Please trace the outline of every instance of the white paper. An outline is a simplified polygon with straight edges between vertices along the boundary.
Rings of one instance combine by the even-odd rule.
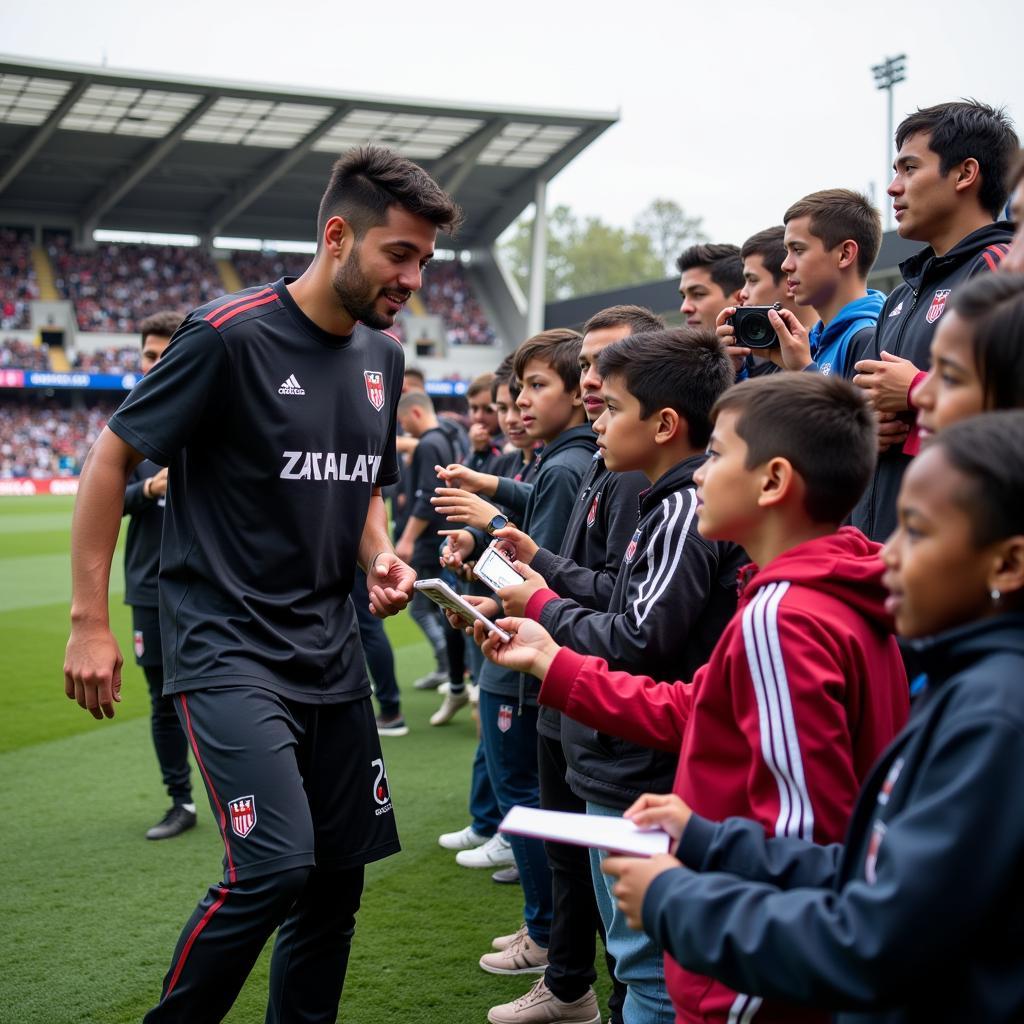
[[[624,818],[536,809],[523,806],[513,806],[499,826],[499,831],[503,832],[646,857],[669,852],[671,837],[661,829],[642,829]]]

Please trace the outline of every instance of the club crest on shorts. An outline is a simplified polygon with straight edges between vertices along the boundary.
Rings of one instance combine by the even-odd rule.
[[[144,635],[142,630],[135,630],[133,635],[134,645],[134,651],[137,658],[143,658],[145,651]]]
[[[950,289],[940,289],[935,292],[930,306],[926,316],[926,320],[929,324],[933,324],[939,319],[943,312],[946,304],[947,299],[950,293]]]
[[[375,409],[379,411],[382,409],[385,399],[385,392],[382,372],[378,371],[364,370],[364,379],[368,399]]]
[[[637,529],[633,535],[627,548],[624,555],[624,558],[627,563],[631,563],[635,555],[641,535],[640,529]]]
[[[254,795],[250,795],[230,801],[228,805],[231,822],[231,827],[234,834],[240,838],[245,838],[253,829],[257,820]]]
[[[375,769],[376,773],[372,788],[372,796],[377,806],[374,812],[376,816],[391,812],[392,808],[390,791],[385,767],[382,757],[371,760],[371,768]]]
[[[507,704],[503,704],[499,706],[497,718],[497,728],[503,733],[508,732],[512,725],[513,707]]]
[[[600,490],[594,497],[587,516],[586,524],[587,528],[593,527],[596,521],[598,507],[601,495]]]

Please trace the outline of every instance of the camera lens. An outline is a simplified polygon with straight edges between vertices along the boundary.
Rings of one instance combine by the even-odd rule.
[[[745,320],[743,324],[743,335],[750,342],[755,344],[764,341],[772,330],[766,317],[762,315],[757,315]]]

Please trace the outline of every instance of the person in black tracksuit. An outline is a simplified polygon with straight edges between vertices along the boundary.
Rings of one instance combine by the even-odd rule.
[[[674,855],[662,855],[633,874],[626,858],[608,866],[622,876],[632,915],[683,965],[748,992],[835,1011],[839,1024],[1008,1024],[1024,1019],[1024,820],[1019,781],[1024,775],[1024,456],[1024,412],[989,413],[955,424],[940,433],[907,474],[900,498],[903,523],[884,551],[897,628],[914,648],[926,681],[909,722],[879,759],[861,790],[844,843],[821,847],[795,838],[766,838],[760,825],[734,817],[718,824],[690,814],[684,805],[639,810],[638,825],[662,824],[680,839]]]
[[[855,366],[854,382],[867,390],[877,411],[889,420],[880,436],[880,454],[872,481],[851,515],[851,522],[873,540],[884,541],[895,527],[895,505],[902,475],[920,447],[910,397],[930,366],[930,348],[936,325],[947,306],[950,290],[978,274],[996,270],[1010,247],[1014,226],[996,222],[1006,201],[1008,170],[1018,151],[1018,139],[1005,113],[975,101],[960,101],[921,109],[904,120],[896,132],[897,157],[894,178],[887,191],[895,204],[899,236],[928,244],[925,249],[899,264],[904,281],[889,296],[879,315],[874,339]]]
[[[151,706],[151,734],[163,782],[172,803],[162,820],[147,831],[146,839],[157,840],[174,837],[193,827],[197,819],[191,788],[187,741],[171,699],[162,695],[164,679],[158,608],[158,576],[168,471],[146,458],[134,469],[125,491],[123,515],[130,517],[125,541],[125,603],[132,608],[133,646],[137,664],[142,668],[149,689]],[[140,367],[144,376],[162,355],[181,320],[180,314],[167,311],[149,316],[140,323],[141,345]]]

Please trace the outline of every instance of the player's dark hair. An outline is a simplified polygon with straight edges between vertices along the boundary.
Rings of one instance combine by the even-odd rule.
[[[542,332],[523,342],[514,353],[514,373],[521,385],[527,365],[531,360],[538,360],[551,366],[561,379],[566,393],[578,392],[580,379],[579,358],[583,337],[573,329],[557,328]]]
[[[675,263],[680,274],[695,268],[707,268],[711,279],[727,296],[741,289],[745,283],[742,270],[742,262],[739,247],[726,243],[705,243],[692,246],[684,250]]]
[[[912,136],[921,133],[929,134],[928,146],[940,159],[940,172],[944,177],[956,165],[969,158],[978,160],[981,181],[978,192],[978,203],[994,217],[998,217],[1008,195],[1006,184],[1008,170],[1019,149],[1019,141],[1012,122],[1003,108],[996,108],[975,100],[966,99],[919,109],[901,122],[896,131],[897,150]]]
[[[741,261],[758,254],[761,258],[765,269],[771,274],[774,284],[778,285],[783,278],[782,266],[787,254],[784,243],[784,225],[767,228],[752,235],[742,245],[740,251]]]
[[[491,393],[495,374],[488,372],[479,375],[471,381],[467,388],[466,394],[469,399],[480,392]]]
[[[144,318],[139,325],[140,340],[143,347],[149,335],[171,338],[182,322],[183,318],[180,313],[172,311],[161,311]]]
[[[975,543],[980,547],[1024,533],[1024,410],[1004,410],[981,414],[953,424],[939,432],[930,443],[930,447],[939,447],[952,466],[970,481],[970,488],[956,488],[957,501],[970,517]]]
[[[849,514],[871,479],[876,460],[876,428],[874,416],[860,389],[840,377],[813,373],[784,373],[744,381],[729,389],[718,401],[712,411],[713,423],[724,411],[737,412],[735,431],[747,446],[746,468],[751,469],[779,457],[787,459],[805,483],[805,510],[814,522],[838,524]]]
[[[810,233],[821,240],[826,250],[831,250],[846,240],[853,240],[858,246],[857,264],[861,277],[866,278],[878,256],[882,238],[882,224],[879,212],[864,195],[853,190],[837,188],[819,191],[806,196],[791,205],[784,215],[784,224],[801,217],[808,217]]]
[[[702,447],[707,444],[711,430],[710,412],[716,401],[733,382],[734,369],[715,333],[702,328],[682,327],[632,335],[608,346],[597,355],[596,364],[600,377],[621,379],[627,391],[639,401],[642,418],[647,418],[662,408],[672,408],[686,420],[691,446]]]
[[[664,320],[649,309],[638,305],[623,304],[606,308],[592,315],[581,329],[584,337],[591,332],[628,325],[631,334],[662,330],[665,326]]]
[[[414,366],[406,366],[403,373],[403,378],[407,378],[410,377],[418,381],[421,385],[425,385],[426,378],[422,370]]]
[[[452,235],[456,232],[462,220],[462,212],[454,201],[423,168],[388,148],[380,146],[364,146],[350,149],[335,162],[327,187],[320,204],[317,223],[318,239],[322,239],[326,223],[333,216],[341,216],[351,225],[358,241],[370,228],[386,223],[389,208],[398,205]]]
[[[972,337],[973,356],[983,388],[986,410],[1024,408],[1024,274],[998,273],[980,275],[954,290],[950,298],[950,309],[969,325]]]

